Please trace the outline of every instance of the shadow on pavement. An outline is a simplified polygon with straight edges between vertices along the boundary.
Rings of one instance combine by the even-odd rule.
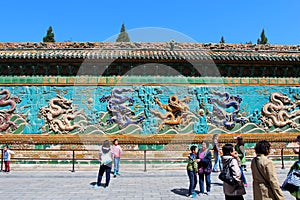
[[[91,182],[90,185],[92,186],[96,185],[96,182]]]
[[[176,189],[172,189],[171,191],[176,194],[178,195],[185,196],[189,193],[188,189],[182,188],[178,188]]]
[[[102,184],[98,187],[102,187],[106,188],[107,187],[104,183],[100,183]],[[93,188],[96,184],[96,182],[91,182],[90,184]]]
[[[222,186],[223,186],[223,183],[216,183],[218,182],[214,183],[212,181],[211,185]]]

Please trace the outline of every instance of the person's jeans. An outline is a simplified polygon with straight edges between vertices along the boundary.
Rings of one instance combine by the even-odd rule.
[[[211,186],[211,173],[207,174],[205,173],[201,173],[203,174],[199,174],[199,179],[200,193],[204,193],[204,178],[205,176],[206,186],[206,191],[209,192],[210,192]]]
[[[217,171],[218,167],[220,168],[220,171],[222,171],[222,166],[221,157],[217,151],[214,152],[215,163],[213,169],[213,171]]]
[[[114,160],[114,175],[118,174],[119,172],[120,158],[119,157],[115,157]]]
[[[5,168],[5,171],[8,172],[10,171],[10,161],[4,161],[5,166],[4,164]]]
[[[98,173],[97,185],[100,186],[101,186],[101,183],[104,172],[106,173],[106,181],[105,186],[108,186],[110,181],[110,179],[111,167],[105,165],[101,165]]]
[[[187,171],[189,179],[189,184],[190,182],[189,187],[189,195],[191,195],[195,193],[195,190],[197,182],[197,175],[195,171]]]
[[[240,167],[241,173],[241,178],[244,184],[247,184],[247,181],[243,171],[243,167]]]

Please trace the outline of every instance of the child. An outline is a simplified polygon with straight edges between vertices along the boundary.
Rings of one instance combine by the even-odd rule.
[[[14,153],[11,149],[10,151],[8,145],[5,145],[3,150],[4,150],[3,154],[4,156],[4,160],[5,168],[4,172],[10,172],[10,162],[11,154],[15,154]]]
[[[189,192],[188,197],[195,198],[196,198],[197,195],[195,191],[196,186],[197,182],[197,175],[198,167],[196,159],[197,153],[197,146],[194,145],[190,147],[190,149],[191,153],[190,153],[187,166],[187,172],[189,179]]]
[[[104,172],[106,173],[106,179],[105,188],[109,186],[111,169],[112,168],[113,154],[110,147],[110,142],[107,140],[104,141],[99,153],[100,167],[98,174],[98,177],[97,182],[94,186],[95,188],[99,188],[100,185],[101,187],[101,183]]]
[[[119,144],[118,146],[118,139],[114,139],[112,148],[111,149],[114,155],[114,177],[115,179],[116,175],[120,175],[119,168],[120,163],[120,159],[122,152],[122,148],[121,148]]]

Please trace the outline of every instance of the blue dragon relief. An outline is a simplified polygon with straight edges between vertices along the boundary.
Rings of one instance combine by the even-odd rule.
[[[238,122],[242,125],[244,125],[248,120],[248,119],[244,117],[238,117],[240,109],[240,103],[242,102],[242,98],[239,95],[235,96],[230,95],[228,92],[218,92],[213,90],[212,89],[211,94],[218,96],[214,98],[213,97],[209,98],[208,99],[208,103],[213,105],[213,109],[210,118],[209,116],[209,121],[215,125],[224,127],[229,130],[233,129]]]
[[[125,129],[128,125],[133,124],[138,124],[138,123],[143,121],[145,117],[141,117],[137,120],[132,119],[135,114],[130,108],[134,103],[136,101],[131,97],[129,97],[126,93],[136,91],[132,88],[122,88],[120,89],[116,88],[112,90],[111,95],[101,97],[100,100],[101,103],[107,102],[107,109],[110,114],[110,118],[106,122],[110,124],[117,123],[120,129]]]

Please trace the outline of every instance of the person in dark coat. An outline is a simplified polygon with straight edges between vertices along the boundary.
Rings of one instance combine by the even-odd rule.
[[[209,195],[211,188],[211,178],[212,166],[212,155],[209,148],[209,143],[206,141],[204,141],[203,140],[201,150],[200,148],[197,155],[198,169],[200,191],[199,195],[203,195],[205,194]],[[204,179],[205,177],[206,189],[206,193],[204,193]]]

